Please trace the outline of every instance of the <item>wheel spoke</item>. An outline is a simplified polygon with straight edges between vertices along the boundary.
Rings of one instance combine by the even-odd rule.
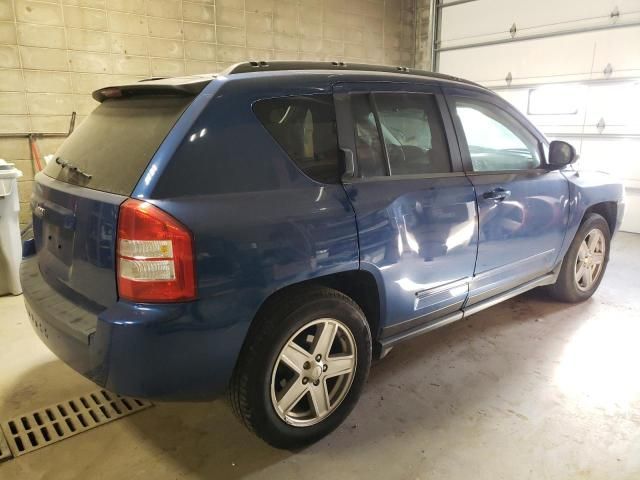
[[[325,322],[319,334],[320,335],[316,334],[317,338],[316,338],[313,350],[314,355],[320,354],[323,358],[327,358],[330,352],[337,332],[338,326],[333,322]]]
[[[586,240],[582,242],[578,252],[578,258],[581,262],[582,261],[584,260],[589,250],[587,245]]]
[[[308,387],[302,383],[302,379],[298,377],[291,382],[278,401],[278,406],[285,415],[289,413],[297,404],[302,398],[308,390]]]
[[[603,263],[604,261],[604,254],[602,253],[594,253],[591,258],[592,263],[595,264],[599,265]]]
[[[576,281],[579,282],[580,282],[585,274],[586,270],[587,270],[583,263],[582,262],[576,272]]]
[[[313,407],[317,417],[321,417],[325,415],[330,410],[330,405],[326,383],[322,380],[319,385],[315,387],[310,388],[311,399]]]
[[[585,268],[585,272],[584,276],[585,282],[585,288],[590,288],[593,282],[593,265],[589,267]]]
[[[281,355],[282,361],[286,363],[289,367],[297,373],[299,373],[303,370],[303,366],[305,362],[310,360],[311,356],[308,352],[298,345],[291,340],[284,349]]]
[[[597,231],[591,231],[593,232],[589,235],[588,242],[588,248],[590,253],[594,253],[596,250],[600,237],[598,233],[595,232]]]
[[[348,374],[352,372],[355,365],[355,357],[352,355],[347,355],[343,356],[329,357],[326,361],[327,365],[327,369],[326,376],[328,378]]]

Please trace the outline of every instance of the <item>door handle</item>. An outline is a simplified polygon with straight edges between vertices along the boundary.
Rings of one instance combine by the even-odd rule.
[[[342,180],[345,184],[349,182],[355,177],[355,169],[356,169],[353,151],[348,148],[340,148],[340,149],[344,163],[344,171],[342,176]]]
[[[511,191],[500,188],[497,188],[483,193],[483,198],[488,200],[503,201],[511,195]]]

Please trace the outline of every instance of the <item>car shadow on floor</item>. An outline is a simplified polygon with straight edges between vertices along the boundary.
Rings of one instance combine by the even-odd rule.
[[[526,357],[510,356],[508,365],[494,362],[483,366],[488,354],[481,349],[490,348],[498,356],[506,345],[506,331],[515,329],[532,336],[531,340],[544,356],[553,358],[559,356],[564,343],[560,337],[551,342],[542,330],[531,325],[551,315],[558,324],[559,313],[568,320],[557,335],[568,335],[579,326],[579,320],[569,315],[574,306],[551,302],[538,292],[533,291],[487,310],[465,320],[414,339],[394,349],[388,357],[374,365],[360,403],[344,424],[332,435],[305,450],[305,454],[321,454],[337,450],[343,452],[383,442],[385,438],[404,434],[411,429],[422,429],[426,440],[429,429],[444,429],[456,410],[473,411],[473,403],[494,394],[497,380],[503,385],[512,377],[516,378],[529,368]],[[57,455],[74,455],[78,448],[84,453],[77,459],[79,469],[86,460],[94,463],[85,467],[95,472],[107,467],[108,458],[117,463],[108,469],[132,479],[131,472],[149,471],[148,461],[161,465],[169,461],[172,473],[182,472],[202,478],[239,478],[262,471],[275,464],[285,462],[298,452],[282,451],[270,447],[247,431],[235,418],[224,399],[205,403],[156,403],[155,407],[25,456],[16,461],[38,462],[46,470]],[[76,382],[73,388],[64,388],[65,378],[76,374],[60,362],[49,362],[31,371],[0,408],[0,412],[16,412],[18,405],[29,411],[94,389],[91,383]],[[473,395],[469,396],[469,382],[476,369],[478,373]],[[36,389],[45,390],[47,398],[60,398],[36,404],[42,397]],[[33,378],[54,380],[33,385]],[[446,414],[436,406],[439,402],[445,405]],[[291,468],[301,468],[294,460]]]

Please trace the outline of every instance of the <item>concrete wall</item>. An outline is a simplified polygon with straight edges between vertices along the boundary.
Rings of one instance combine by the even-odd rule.
[[[217,71],[233,63],[250,59],[336,60],[413,66],[415,47],[415,0],[214,0],[185,1],[177,0],[62,0],[56,1],[0,0],[0,133],[19,132],[62,132],[67,131],[71,112],[76,111],[80,122],[96,106],[89,93],[104,85],[136,80],[151,76],[166,76]],[[1,138],[0,157],[16,163],[26,175],[20,185],[20,202],[28,202],[33,177],[28,140]],[[54,152],[61,140],[41,139],[38,144],[43,155]],[[21,210],[21,222],[28,222],[28,207]]]
[[[431,40],[433,33],[433,26],[431,20],[431,0],[416,0],[415,9],[415,32],[414,36],[415,40],[414,55],[414,67],[423,70],[431,70],[432,66],[432,44]]]

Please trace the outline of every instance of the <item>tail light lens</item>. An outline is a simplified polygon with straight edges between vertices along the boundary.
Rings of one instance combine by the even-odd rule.
[[[193,300],[196,296],[193,239],[190,231],[173,217],[149,203],[129,198],[120,206],[118,222],[117,241],[117,276],[119,297],[136,302],[169,302]]]

